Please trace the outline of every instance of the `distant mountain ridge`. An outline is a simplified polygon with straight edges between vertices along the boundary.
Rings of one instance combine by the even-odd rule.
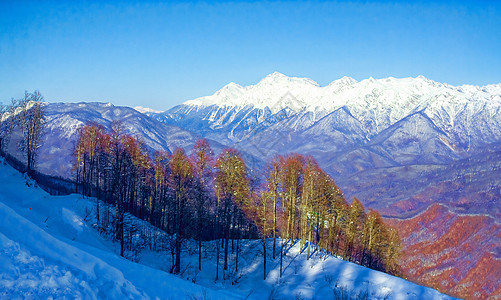
[[[267,159],[276,154],[295,152],[315,154],[332,175],[351,175],[352,162],[341,162],[337,159],[354,151],[362,152],[375,158],[375,163],[357,167],[358,171],[383,165],[389,167],[417,163],[447,164],[454,160],[468,157],[477,151],[483,151],[486,146],[501,139],[501,83],[481,87],[468,85],[456,86],[435,82],[424,77],[396,79],[391,77],[383,79],[370,78],[359,82],[349,77],[343,77],[323,87],[310,79],[291,77],[278,73],[272,73],[256,84],[245,87],[230,83],[212,95],[191,100],[162,113],[146,113],[162,122],[177,126],[229,145],[235,144],[242,145],[243,150]],[[246,147],[248,143],[255,147]]]
[[[349,77],[344,77],[323,87],[310,79],[289,77],[279,73],[272,73],[255,85],[243,87],[234,83],[230,83],[212,95],[187,101],[163,113],[153,115],[164,122],[234,142],[239,141],[252,135],[254,130],[263,126],[278,124],[287,128],[294,132],[309,129],[333,112],[342,108],[351,116],[360,123],[361,135],[370,140],[386,129],[410,115],[420,112],[431,121],[436,128],[444,132],[448,143],[457,147],[456,151],[470,151],[487,143],[501,139],[501,116],[498,112],[501,106],[501,84],[488,85],[483,87],[467,85],[455,86],[435,82],[424,77],[396,79],[397,78],[374,79],[370,78],[359,82]]]
[[[37,161],[37,168],[41,173],[73,179],[74,176],[73,169],[74,160],[73,155],[79,128],[86,124],[98,124],[110,130],[113,121],[120,121],[123,125],[125,133],[139,138],[150,152],[162,150],[171,153],[177,148],[182,148],[189,153],[195,143],[201,136],[197,134],[172,125],[162,123],[141,113],[134,109],[128,107],[116,106],[110,103],[82,103],[48,103],[45,110],[47,126],[45,130]],[[8,145],[8,152],[23,162],[24,158],[17,149],[19,136],[13,136]],[[209,140],[212,147],[217,151],[223,150],[224,146],[214,140]]]

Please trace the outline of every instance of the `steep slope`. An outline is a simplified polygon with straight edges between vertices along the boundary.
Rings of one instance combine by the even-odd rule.
[[[441,290],[446,290],[460,297],[471,299],[482,299],[501,296],[499,289],[501,282],[501,255],[499,246],[501,241],[501,225],[491,217],[484,215],[463,215],[455,213],[445,206],[438,204],[433,204],[423,213],[413,218],[398,221],[390,219],[391,223],[399,228],[405,245],[401,261],[409,276],[421,284],[425,284]],[[477,245],[482,245],[482,249],[478,249]],[[433,236],[427,234],[433,232]]]
[[[54,197],[45,193],[33,182],[11,168],[0,159],[0,246],[0,294],[2,298],[63,298],[110,299],[201,299],[262,299],[267,297],[277,299],[304,298],[331,298],[334,292],[350,295],[364,295],[373,299],[452,299],[427,287],[420,286],[396,277],[316,252],[308,261],[297,244],[289,249],[285,261],[283,278],[278,277],[279,259],[269,261],[269,275],[266,281],[262,280],[262,262],[260,241],[242,241],[241,263],[243,268],[234,280],[221,280],[214,284],[211,246],[206,254],[211,259],[204,259],[204,271],[200,272],[196,267],[196,251],[187,251],[182,259],[186,264],[185,276],[204,285],[197,285],[162,271],[171,259],[167,253],[142,253],[141,260],[152,267],[128,261],[115,254],[118,250],[116,245],[102,238],[89,224],[94,219],[91,215],[94,202],[76,195]],[[191,242],[187,241],[184,246],[189,248]]]
[[[447,134],[438,128],[426,115],[421,112],[417,112],[408,116],[386,129],[371,140],[368,144],[371,149],[378,152],[383,153],[391,159],[401,165],[424,164],[437,164],[450,162],[461,157],[461,151],[448,140]]]
[[[471,151],[500,138],[501,115],[497,114],[501,105],[501,84],[482,87],[468,86],[457,87],[432,81],[423,77],[398,79],[388,78],[376,80],[372,78],[358,82],[349,78],[342,78],[322,87],[310,79],[302,78],[291,78],[279,73],[272,73],[255,85],[244,87],[231,83],[212,95],[188,101],[162,114],[152,114],[162,121],[191,129],[202,134],[220,139],[228,139],[235,142],[249,137],[249,133],[260,124],[271,124],[294,117],[298,120],[283,125],[294,131],[301,131],[313,125],[328,114],[343,107],[354,118],[360,122],[366,139],[371,139],[386,129],[410,115],[421,111],[451,142],[465,151]],[[475,125],[481,123],[480,128]]]

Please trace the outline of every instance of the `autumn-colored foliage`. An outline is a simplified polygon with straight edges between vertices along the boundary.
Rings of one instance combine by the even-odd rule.
[[[376,211],[366,213],[360,201],[355,199],[349,205],[332,178],[321,169],[313,157],[294,154],[274,158],[264,170],[262,183],[257,186],[249,179],[247,166],[240,153],[234,149],[224,149],[215,160],[209,144],[205,139],[196,143],[190,156],[182,149],[177,149],[171,154],[164,152],[149,153],[140,140],[125,133],[121,123],[115,122],[109,132],[99,125],[92,123],[81,128],[75,150],[75,166],[79,191],[85,196],[95,196],[115,206],[116,212],[111,221],[107,214],[104,219],[99,216],[99,200],[96,205],[98,223],[113,223],[115,228],[115,238],[121,241],[121,254],[124,255],[125,212],[146,220],[175,237],[172,247],[172,272],[179,273],[181,269],[181,245],[186,237],[198,240],[199,268],[202,268],[202,240],[218,240],[217,255],[216,280],[219,275],[220,248],[224,249],[223,268],[225,272],[229,267],[229,241],[236,242],[235,271],[238,271],[239,241],[244,238],[261,238],[266,253],[266,238],[273,238],[273,258],[279,250],[281,259],[286,254],[287,244],[298,242],[309,257],[313,251],[325,251],[342,256],[347,259],[372,268],[398,274],[399,270],[396,260],[399,252],[399,240],[397,232],[386,225]],[[280,248],[277,244],[278,236],[282,238]]]
[[[265,229],[264,233],[269,235],[275,231],[282,237],[281,256],[288,243],[298,239],[301,246],[306,245],[306,252],[309,258],[312,245],[318,246],[334,254],[341,255],[346,259],[376,269],[396,274],[400,273],[397,261],[400,243],[397,232],[386,224],[375,210],[366,214],[363,206],[358,199],[353,199],[352,203],[348,205],[341,191],[332,178],[322,170],[312,156],[305,157],[298,154],[277,157],[267,166],[269,171],[260,199],[261,211],[258,215],[259,227]],[[266,210],[269,214],[266,218],[271,220],[275,201],[282,208],[277,212],[282,220],[276,228],[271,226],[263,220]]]
[[[499,238],[501,227],[494,219],[484,215],[460,215],[441,204],[433,204],[420,214],[412,218],[400,220],[392,219],[386,221],[397,227],[402,238],[403,249],[400,259],[402,269],[405,277],[420,284],[427,285],[457,297],[468,299],[485,299],[491,297],[495,298],[501,296],[501,261],[497,253],[498,245],[492,241],[492,236]],[[476,245],[482,245],[481,249]]]

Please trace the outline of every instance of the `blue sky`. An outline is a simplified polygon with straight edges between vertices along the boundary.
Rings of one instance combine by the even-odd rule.
[[[345,75],[360,80],[367,78],[403,77],[423,75],[431,79],[456,85],[465,84],[482,85],[501,82],[501,4],[497,1],[438,1],[421,3],[385,1],[291,2],[188,2],[176,3],[156,1],[143,2],[63,1],[0,1],[0,101],[5,103],[37,88],[50,102],[110,101],[117,105],[135,106],[140,105],[163,110],[190,99],[211,94],[231,81],[244,85],[254,84],[271,72],[277,71],[290,76],[308,77],[324,85]]]

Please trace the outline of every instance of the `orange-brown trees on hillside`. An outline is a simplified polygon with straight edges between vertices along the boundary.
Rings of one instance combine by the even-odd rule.
[[[386,238],[386,253],[382,254],[385,259],[384,263],[385,271],[389,273],[394,275],[401,276],[402,271],[398,263],[398,260],[400,256],[400,252],[402,247],[400,238],[396,229],[391,227],[387,227]]]
[[[346,224],[345,229],[346,241],[345,252],[344,257],[350,261],[360,262],[361,254],[360,252],[362,243],[363,232],[363,228],[365,220],[365,215],[364,208],[361,202],[356,198],[354,198],[348,209],[348,214],[346,218]]]
[[[228,245],[232,228],[238,228],[234,233],[238,233],[242,229],[243,221],[243,215],[242,208],[250,205],[250,196],[249,192],[250,188],[246,165],[239,152],[234,149],[225,149],[218,157],[216,161],[215,193],[219,203],[221,203],[222,234],[224,239],[224,270],[228,270]],[[238,268],[238,261],[239,241],[237,238],[237,257],[236,268]]]
[[[272,255],[274,260],[276,256],[276,243],[278,232],[277,222],[278,218],[279,192],[280,188],[280,158],[274,158],[270,163],[268,167],[268,173],[266,177],[266,187],[269,192],[269,196],[272,202],[272,220],[273,218],[272,233],[273,240]]]
[[[77,141],[76,150],[77,171],[77,183],[80,183],[82,188],[81,193],[85,196],[95,196],[99,198],[99,193],[101,185],[101,181],[103,178],[101,170],[101,164],[105,159],[105,155],[109,154],[109,135],[105,134],[105,130],[104,127],[96,124],[90,124],[79,129],[79,137]],[[100,219],[99,210],[99,200],[96,200],[96,206],[97,218],[98,224]]]
[[[384,225],[381,217],[377,211],[371,210],[366,216],[363,230],[362,245],[362,253],[361,260],[362,264],[366,265],[370,267],[374,267],[377,263],[377,257],[381,256],[382,245],[384,237]]]
[[[302,188],[303,162],[303,157],[298,154],[293,154],[285,157],[282,161],[281,179],[282,183],[282,207],[284,212],[285,222],[285,231],[282,236],[290,240],[298,239],[299,224],[300,204]]]
[[[149,220],[151,224],[165,230],[167,221],[165,214],[163,212],[167,210],[168,186],[168,178],[170,173],[169,162],[170,156],[167,152],[163,151],[159,151],[154,153],[154,160],[153,164],[154,172],[154,187],[153,191],[154,195],[150,204],[150,215]]]
[[[173,273],[178,274],[180,271],[181,244],[186,235],[186,227],[188,223],[186,221],[186,205],[189,200],[194,178],[193,171],[193,166],[183,150],[178,147],[173,154],[169,162],[171,171],[170,180],[174,194],[174,198],[175,204],[173,212],[176,236],[175,239],[175,254],[176,260],[173,269]]]
[[[207,140],[205,139],[199,139],[194,146],[192,158],[195,171],[197,175],[196,194],[196,202],[197,234],[196,238],[198,239],[198,267],[200,271],[202,267],[202,237],[204,230],[204,220],[207,214],[206,205],[209,201],[209,191],[208,187],[211,183],[211,178],[214,159],[212,150]]]
[[[219,277],[219,252],[223,241],[225,275],[228,268],[230,239],[233,250],[236,241],[235,269],[238,273],[240,240],[245,237],[260,237],[263,248],[263,277],[266,278],[267,251],[267,238],[273,238],[273,258],[276,257],[276,241],[281,236],[280,257],[280,276],[283,268],[283,260],[288,245],[298,242],[308,258],[315,253],[327,251],[372,268],[398,274],[399,270],[397,260],[401,244],[395,229],[387,227],[377,212],[371,211],[366,214],[360,201],[355,198],[349,206],[343,194],[332,178],[321,169],[313,157],[296,154],[275,157],[264,170],[262,186],[251,190],[247,167],[240,153],[233,149],[224,149],[215,160],[209,143],[205,140],[197,141],[189,158],[183,149],[176,149],[172,155],[166,152],[155,152],[152,157],[141,141],[134,137],[126,134],[121,122],[113,122],[109,131],[97,124],[90,124],[81,128],[75,149],[75,164],[79,191],[85,196],[94,196],[114,206],[115,214],[107,209],[105,217],[100,217],[99,199],[96,202],[97,226],[101,228],[112,228],[114,237],[121,242],[120,253],[124,256],[127,249],[126,240],[133,235],[125,224],[124,215],[129,213],[149,222],[172,236],[167,243],[172,255],[172,272],[179,273],[181,269],[181,252],[183,240],[193,237],[198,243],[198,269],[202,268],[202,240],[217,240],[216,269],[216,281]]]
[[[251,219],[257,226],[260,232],[262,245],[263,249],[263,279],[266,280],[267,272],[267,254],[266,239],[270,233],[272,229],[271,223],[273,214],[269,210],[273,208],[273,193],[269,191],[264,191],[257,195],[253,195],[253,202],[252,209],[249,209],[247,212]]]
[[[380,214],[376,211],[372,210],[367,214],[364,226],[362,244],[362,253],[361,264],[374,269],[383,270],[393,274],[399,274],[400,272],[397,262],[398,254],[400,250],[400,239],[396,230],[393,228],[386,226]]]
[[[266,199],[269,207],[261,211],[273,212],[276,203],[281,204],[283,217],[280,228],[275,227],[282,237],[281,263],[288,242],[299,239],[301,250],[307,241],[306,251],[308,258],[311,254],[312,244],[342,256],[347,260],[354,261],[379,270],[399,270],[395,260],[398,254],[399,240],[396,232],[384,224],[381,217],[373,211],[366,216],[362,203],[356,197],[349,206],[341,191],[332,178],[320,168],[314,158],[310,156],[306,157],[298,154],[294,154],[286,156],[277,156],[268,164],[265,188],[262,192],[261,200]],[[263,228],[263,221],[258,218],[261,222],[259,227]]]

